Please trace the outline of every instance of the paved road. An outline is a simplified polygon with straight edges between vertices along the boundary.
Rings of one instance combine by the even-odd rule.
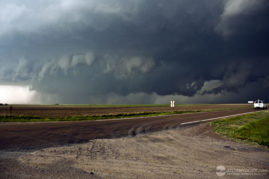
[[[98,138],[113,138],[131,135],[135,135],[139,133],[151,132],[180,127],[182,123],[193,121],[202,120],[229,115],[244,113],[253,111],[253,109],[235,109],[235,110],[212,112],[207,112],[177,115],[153,117],[114,120],[94,121],[70,122],[57,122],[35,123],[0,123],[0,150],[26,150],[75,143],[87,142],[87,141]]]

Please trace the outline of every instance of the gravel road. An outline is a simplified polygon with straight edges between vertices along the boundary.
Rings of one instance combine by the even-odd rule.
[[[221,178],[268,178],[269,174],[269,152],[268,148],[237,143],[219,136],[211,132],[210,125],[207,123],[193,126],[156,132],[148,134],[141,134],[133,137],[129,136],[115,139],[95,139],[83,144],[76,144],[57,147],[51,147],[33,151],[9,152],[3,152],[0,156],[0,168],[1,178],[220,178],[218,175],[225,175]],[[216,167],[225,168],[225,171],[220,171],[216,174]]]

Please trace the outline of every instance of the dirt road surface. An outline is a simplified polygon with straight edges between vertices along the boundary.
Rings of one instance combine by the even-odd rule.
[[[0,123],[0,178],[97,178],[221,178],[238,178],[269,178],[269,149],[261,146],[242,144],[233,141],[219,136],[213,133],[208,123],[198,123],[195,125],[186,125],[182,126],[183,123],[248,112],[253,112],[253,109],[244,107],[231,110],[176,115],[147,118],[94,121],[72,122],[24,123]]]
[[[152,132],[179,127],[181,123],[217,117],[253,111],[250,107],[245,109],[240,109],[224,111],[195,113],[189,114],[184,114],[165,116],[154,117],[113,120],[73,122],[64,122],[18,123],[0,123],[0,150],[24,150],[41,148],[69,144],[86,142],[93,139],[102,138],[114,138],[126,136],[133,136],[142,133]]]
[[[132,137],[131,136],[113,139],[95,139],[83,144],[77,144],[58,147],[53,147],[27,152],[3,152],[0,155],[0,171],[2,178],[105,178],[177,178],[262,178],[269,178],[269,152],[267,148],[236,143],[232,141],[218,136],[212,133],[208,124],[199,124],[201,125],[168,130],[147,134],[143,134]],[[217,167],[225,168],[225,171],[217,172]]]

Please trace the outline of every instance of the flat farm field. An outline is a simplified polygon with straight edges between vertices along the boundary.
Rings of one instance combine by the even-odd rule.
[[[223,111],[230,110],[247,109],[251,109],[252,107],[251,105],[243,104],[197,104],[193,105],[178,105],[172,109],[167,105],[18,105],[0,106],[0,116],[5,116],[9,115],[16,116],[27,116],[50,117],[60,117],[81,116],[108,115],[125,114],[148,113],[168,112],[179,111],[192,111],[196,112],[209,111]]]

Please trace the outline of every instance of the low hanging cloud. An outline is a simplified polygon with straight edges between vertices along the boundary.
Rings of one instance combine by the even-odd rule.
[[[162,0],[134,1],[118,0],[114,1],[74,0],[36,1],[2,0],[0,6],[0,85],[30,86],[38,95],[35,100],[44,103],[165,103],[173,98],[179,103],[207,103],[230,102],[244,102],[250,99],[261,98],[268,99],[269,84],[268,61],[269,56],[267,48],[269,26],[267,20],[269,9],[269,2],[262,0],[173,0],[166,2]]]
[[[153,59],[151,58],[135,56],[131,57],[124,56],[122,57],[117,56],[105,55],[103,58],[105,59],[103,63],[104,67],[104,73],[112,73],[116,78],[123,79],[128,79],[128,77],[133,76],[138,74],[136,73],[147,73],[151,71],[154,67],[155,63]]]
[[[88,52],[84,53],[78,54],[65,55],[61,57],[57,60],[51,60],[46,63],[42,65],[41,65],[38,76],[40,80],[47,76],[48,75],[55,75],[57,72],[57,70],[60,70],[64,72],[65,73],[71,73],[73,72],[69,70],[73,70],[74,73],[74,69],[79,65],[84,65],[90,67],[95,60],[95,57],[93,53],[92,52]]]
[[[71,68],[77,67],[75,66],[82,64],[80,65],[85,65],[89,66],[94,62],[95,58],[93,53],[89,52],[82,54],[77,54],[68,56],[64,56],[58,61],[58,65],[62,70],[67,71]]]
[[[223,82],[219,80],[212,80],[208,81],[205,81],[202,87],[197,93],[200,94],[198,93],[202,94],[205,93],[209,93],[223,86]]]

